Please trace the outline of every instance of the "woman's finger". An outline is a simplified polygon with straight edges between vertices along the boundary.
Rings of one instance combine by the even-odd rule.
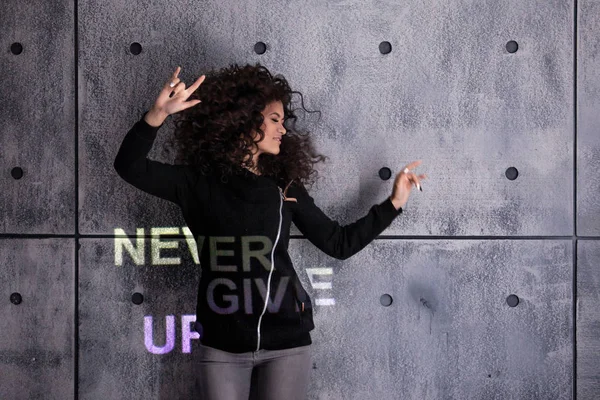
[[[181,82],[179,78],[176,78],[170,81],[165,84],[165,92],[169,94],[170,95],[175,89],[176,91],[176,85]]]
[[[418,160],[408,164],[402,169],[403,171],[408,168],[409,170],[415,168],[421,164],[422,162],[422,160]]]
[[[184,110],[188,108],[192,107],[202,102],[199,100],[192,100],[184,103],[184,108],[181,110]]]
[[[179,71],[180,73],[181,68],[178,66],[176,70],[171,76],[167,83],[166,82],[166,87],[169,89],[173,88],[180,80],[178,77]]]
[[[184,82],[180,82],[174,87],[169,89],[169,97],[171,98],[175,96],[180,92],[185,90],[185,84]]]
[[[410,172],[407,174],[406,175],[410,182],[412,182],[421,192],[422,190],[419,179],[415,173]]]
[[[177,93],[181,91],[185,91],[185,83],[183,82],[179,82],[173,89],[174,92]]]
[[[188,96],[195,92],[205,79],[205,75],[201,75],[187,90],[188,94],[187,93]]]

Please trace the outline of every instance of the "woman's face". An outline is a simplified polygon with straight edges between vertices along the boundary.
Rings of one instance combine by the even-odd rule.
[[[279,154],[280,150],[282,136],[287,132],[283,126],[284,121],[283,116],[284,116],[283,105],[281,101],[277,101],[269,104],[262,112],[264,119],[264,121],[261,128],[265,134],[264,139],[256,144],[258,147],[258,151],[255,155],[256,158],[262,153]],[[259,138],[258,133],[254,132],[253,136],[255,139]]]

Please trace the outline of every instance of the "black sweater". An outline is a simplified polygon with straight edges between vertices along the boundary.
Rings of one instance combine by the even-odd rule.
[[[312,302],[297,276],[288,252],[290,226],[292,222],[309,241],[329,256],[343,260],[357,253],[384,231],[401,212],[402,208],[396,210],[389,197],[380,204],[373,205],[365,216],[343,227],[324,214],[302,184],[292,181],[282,188],[270,177],[257,175],[243,168],[236,168],[236,173],[225,182],[221,181],[220,174],[199,174],[190,166],[161,163],[147,158],[160,127],[153,127],[144,121],[145,112],[125,136],[116,156],[114,167],[120,177],[133,186],[145,192],[177,204],[181,209],[185,220],[196,241],[200,257],[201,271],[197,301],[195,327],[204,345],[235,353],[254,351],[261,349],[283,349],[312,344],[310,332],[314,328]],[[265,308],[265,298],[270,300]]]

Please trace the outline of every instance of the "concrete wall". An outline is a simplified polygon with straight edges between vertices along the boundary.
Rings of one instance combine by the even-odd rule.
[[[591,399],[600,398],[600,53],[600,2],[588,0],[388,1],[241,2],[237,1],[170,2],[4,1],[0,3],[1,62],[0,207],[3,222],[0,244],[0,399],[49,399],[192,398],[195,389],[189,330],[194,314],[199,269],[184,239],[162,257],[180,257],[171,265],[151,262],[151,228],[176,227],[181,234],[185,224],[175,205],[138,191],[120,179],[111,165],[124,134],[152,104],[162,84],[178,64],[183,68],[180,77],[189,85],[206,70],[235,63],[261,63],[287,78],[294,89],[303,93],[306,107],[323,111],[321,122],[308,121],[319,150],[331,159],[320,167],[321,179],[312,192],[317,204],[333,219],[347,225],[391,193],[392,182],[381,178],[388,167],[393,177],[405,163],[422,158],[418,172],[429,176],[385,234],[352,258],[341,262],[320,252],[293,227],[289,253],[316,307],[310,399]],[[141,266],[120,252],[120,233],[133,240],[142,227],[147,256]],[[159,151],[172,126],[163,127],[149,158],[169,162]],[[253,51],[257,41],[268,45],[264,55]],[[132,303],[134,292],[145,296],[142,305]],[[178,339],[169,348],[166,332]]]

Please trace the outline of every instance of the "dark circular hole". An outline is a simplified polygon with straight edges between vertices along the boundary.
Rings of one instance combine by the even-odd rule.
[[[392,48],[391,43],[386,41],[382,41],[379,45],[379,50],[381,54],[388,54],[391,52]]]
[[[142,47],[140,43],[136,42],[135,42],[130,45],[130,50],[131,54],[135,55],[139,55],[142,51]]]
[[[518,170],[514,167],[510,167],[506,170],[505,174],[508,180],[515,180],[518,176]]]
[[[143,296],[141,293],[137,292],[132,295],[132,302],[137,305],[141,304],[143,301]]]
[[[22,168],[18,167],[15,167],[11,169],[11,176],[15,179],[20,179],[22,178],[24,174]]]
[[[512,40],[508,42],[507,41],[506,48],[509,53],[515,53],[518,49],[518,45],[516,41],[512,41]]]
[[[22,53],[23,49],[23,47],[21,43],[16,42],[16,43],[11,44],[11,53],[14,55],[18,55]]]
[[[13,304],[17,305],[21,303],[22,301],[22,297],[19,293],[15,292],[10,294],[10,302]]]
[[[516,307],[519,303],[519,299],[517,295],[512,294],[507,297],[507,304],[511,307]]]
[[[391,178],[392,174],[390,168],[386,167],[381,167],[378,173],[381,179],[383,180],[387,180]]]
[[[392,297],[388,294],[382,294],[380,298],[380,302],[383,306],[387,307],[391,305],[393,301]]]
[[[264,42],[257,42],[254,46],[254,50],[256,54],[264,54],[266,51],[267,46],[266,45]]]

